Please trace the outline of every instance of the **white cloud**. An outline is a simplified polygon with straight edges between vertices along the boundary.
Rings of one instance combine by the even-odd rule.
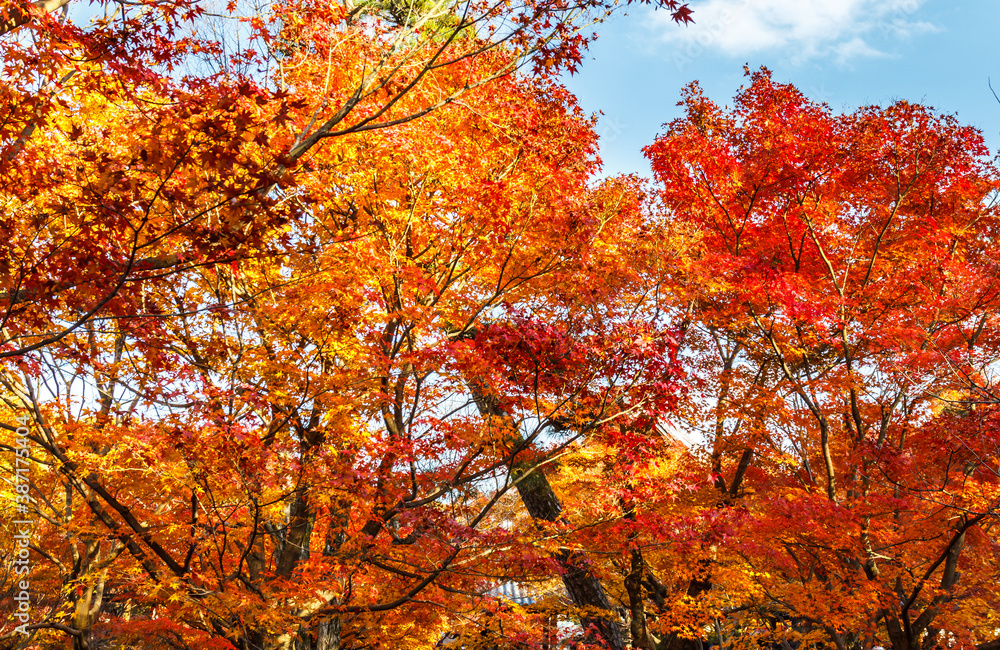
[[[695,58],[705,52],[713,51],[736,57],[767,51],[780,51],[799,61],[820,57],[829,57],[841,63],[857,58],[887,55],[886,49],[899,39],[936,30],[933,25],[917,19],[917,12],[924,0],[709,0],[703,3],[693,3],[695,24],[682,27],[670,23],[669,16],[663,11],[654,12],[652,25],[665,41],[678,51],[678,61]]]

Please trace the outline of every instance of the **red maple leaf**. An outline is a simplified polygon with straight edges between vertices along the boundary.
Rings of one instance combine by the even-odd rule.
[[[678,8],[675,9],[676,2],[671,2],[670,5],[673,20],[678,23],[681,24],[693,23],[692,11],[687,4],[682,5]]]

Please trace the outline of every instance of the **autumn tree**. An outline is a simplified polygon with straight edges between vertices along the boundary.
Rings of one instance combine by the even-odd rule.
[[[8,416],[27,413],[34,424],[39,561],[34,580],[42,586],[35,640],[70,638],[79,649],[102,643],[258,648],[431,647],[448,631],[500,634],[500,641],[531,638],[530,617],[502,633],[483,618],[502,580],[549,580],[570,568],[587,589],[570,604],[598,606],[575,614],[599,627],[593,642],[623,643],[583,551],[572,548],[573,521],[536,513],[518,522],[503,514],[515,492],[539,498],[545,462],[580,439],[642,412],[662,410],[673,387],[672,339],[657,331],[634,263],[650,250],[637,186],[627,178],[590,187],[597,164],[594,128],[564,89],[543,77],[506,76],[424,116],[383,129],[360,128],[300,157],[265,194],[188,194],[187,174],[164,175],[166,188],[203,209],[202,251],[142,267],[148,282],[124,282],[103,309],[11,365],[3,377]],[[283,69],[283,83],[312,99],[271,115],[267,101],[233,100],[226,124],[255,124],[260,137],[233,144],[239,162],[262,167],[289,124],[308,125],[327,98],[313,91],[329,74],[363,68],[365,52],[333,47],[315,61],[305,58]],[[507,71],[517,52],[497,51],[433,72],[434,84],[414,86],[391,108],[413,116],[434,102],[440,89],[465,82],[469,65]],[[234,248],[246,201],[253,201],[259,218]],[[53,300],[68,301],[76,286],[48,285]],[[160,149],[140,151],[136,161],[169,159]],[[183,204],[170,199],[162,207],[172,218]],[[30,300],[36,314],[51,314],[42,299]],[[87,142],[112,147],[95,132]],[[200,137],[177,127],[177,137]]]
[[[997,475],[989,459],[996,448],[990,410],[977,404],[999,358],[996,175],[979,132],[928,108],[904,102],[838,115],[763,71],[755,73],[730,110],[712,103],[695,84],[684,92],[685,111],[646,152],[652,162],[666,218],[690,231],[672,272],[676,314],[687,321],[686,356],[702,393],[684,409],[686,425],[703,438],[720,513],[731,527],[730,543],[717,551],[719,563],[744,565],[742,585],[728,569],[708,572],[712,591],[727,593],[732,602],[717,636],[754,636],[775,643],[822,641],[843,648],[926,648],[955,643],[990,647],[997,633],[995,614]]]
[[[0,262],[4,359],[42,348],[106,309],[122,289],[176,270],[270,253],[262,247],[263,231],[281,217],[269,213],[271,201],[285,174],[322,141],[415,120],[527,64],[548,72],[575,66],[588,39],[576,29],[582,20],[600,19],[612,6],[596,2],[568,3],[530,0],[522,3],[441,2],[401,7],[392,3],[368,2],[333,7],[300,1],[228,7],[235,19],[220,34],[243,33],[248,46],[232,53],[221,41],[197,35],[207,17],[205,5],[188,1],[98,5],[90,25],[78,25],[48,11],[67,7],[66,2],[8,3],[0,22],[4,109],[0,137],[5,205],[3,226],[12,236]],[[224,63],[213,72],[198,74],[203,59]],[[687,9],[668,2],[679,21],[687,18]],[[291,86],[288,74],[295,75],[303,85]]]
[[[264,319],[252,309],[233,318],[234,307],[256,304],[232,293],[235,274],[248,265],[268,269],[250,290],[274,292],[307,261],[330,260],[338,246],[366,236],[376,216],[352,217],[358,197],[381,193],[381,178],[357,180],[339,168],[346,160],[380,166],[363,138],[309,163],[321,143],[406,124],[454,104],[468,94],[527,65],[548,74],[575,65],[588,38],[576,30],[581,21],[600,19],[612,6],[600,3],[351,3],[336,7],[294,2],[226,7],[234,22],[221,31],[249,38],[249,47],[235,51],[197,31],[208,18],[205,5],[185,2],[98,5],[89,26],[69,21],[64,2],[8,3],[0,20],[5,113],[0,127],[6,244],[0,256],[0,327],[8,433],[25,414],[35,425],[36,462],[52,472],[35,477],[45,544],[32,549],[45,563],[38,576],[50,587],[33,631],[58,630],[80,648],[90,647],[95,623],[104,615],[164,635],[161,599],[198,603],[198,628],[190,631],[188,614],[176,614],[178,639],[227,639],[288,645],[302,626],[305,642],[327,648],[339,634],[329,613],[288,608],[244,624],[241,599],[220,604],[189,580],[196,550],[206,530],[226,536],[230,530],[217,510],[204,522],[205,499],[193,482],[199,462],[166,452],[181,424],[194,432],[210,421],[221,443],[233,430],[219,412],[225,404],[244,417],[249,407],[286,413],[280,418],[267,417],[266,445],[296,420],[285,400],[313,402],[308,371],[294,398],[280,387],[264,387],[260,368],[245,370],[264,395],[251,398],[246,387],[220,381],[220,357],[234,342],[213,334],[207,308],[280,355],[286,353]],[[224,582],[253,574],[244,586],[253,593],[265,558],[274,560],[267,577],[288,580],[301,559],[295,553],[319,508],[292,486],[267,508],[292,522],[267,530],[260,508],[232,496],[211,507],[250,507],[252,524],[233,573],[225,549],[217,565]],[[161,483],[190,461],[185,532],[156,518],[174,509],[178,486]],[[202,487],[228,494],[242,484],[222,470]],[[364,321],[368,295],[364,290],[340,317]],[[286,460],[309,457],[315,442],[277,453]],[[516,154],[488,172],[499,182],[521,158]],[[364,420],[377,402],[359,395],[352,409]],[[585,178],[593,164],[567,164],[567,175]],[[678,21],[689,20],[689,9],[667,1]],[[387,491],[365,507],[384,508],[393,496]],[[324,590],[316,602],[340,602],[334,591]],[[379,511],[368,520],[390,522],[395,515]],[[257,548],[263,534],[282,547]],[[411,147],[424,140],[419,131],[407,133]],[[339,523],[341,505],[323,504]],[[378,205],[405,204],[405,192]],[[456,266],[451,283],[472,274]],[[532,129],[501,137],[532,139]],[[186,404],[190,421],[169,409]],[[592,156],[584,135],[576,151]],[[328,221],[328,202],[342,213]],[[125,475],[106,475],[117,462]],[[325,364],[341,357],[319,352]],[[315,415],[334,407],[313,404]],[[156,610],[161,622],[143,623]]]

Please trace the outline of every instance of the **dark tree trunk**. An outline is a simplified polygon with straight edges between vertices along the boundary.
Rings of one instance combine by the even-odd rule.
[[[590,568],[590,563],[584,552],[562,550],[553,556],[560,566],[564,585],[574,604],[580,607],[593,607],[608,612],[608,616],[582,617],[581,622],[586,630],[596,629],[605,645],[612,650],[626,650],[621,629],[603,587]],[[551,522],[565,521],[560,501],[543,473],[528,462],[514,465],[511,471],[511,477],[529,515],[534,519]],[[512,432],[516,430],[510,417],[500,408],[495,399],[486,396],[470,382],[474,399],[481,413],[486,416],[505,419],[510,423]],[[519,436],[514,445],[522,443]]]
[[[575,605],[595,607],[609,612],[613,611],[602,585],[590,570],[590,564],[584,552],[561,550],[554,557],[559,563],[562,570],[562,580]],[[563,520],[561,504],[543,473],[518,466],[512,473],[516,488],[529,514],[535,519],[552,522]],[[587,630],[593,625],[608,646],[614,650],[624,650],[625,646],[620,627],[616,620],[609,617],[582,618],[581,622]]]

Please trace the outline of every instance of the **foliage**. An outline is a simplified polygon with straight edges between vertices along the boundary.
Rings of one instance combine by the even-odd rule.
[[[775,639],[821,629],[837,647],[931,647],[938,643],[980,643],[995,636],[993,589],[996,544],[992,535],[997,505],[996,436],[980,423],[992,417],[990,382],[999,356],[995,327],[1000,304],[995,256],[997,176],[977,131],[906,101],[838,116],[763,72],[755,73],[730,110],[720,109],[692,85],[683,99],[687,113],[648,149],[665,207],[697,235],[674,276],[673,292],[687,309],[689,354],[705,395],[686,412],[690,425],[705,433],[713,480],[728,506],[725,515],[741,542],[727,549],[741,561],[750,584],[734,604],[747,613],[732,618],[732,626],[769,626]]]
[[[722,647],[997,648],[997,509],[1000,504],[995,369],[998,358],[997,173],[976,130],[904,101],[840,116],[759,71],[726,110],[689,86],[679,118],[648,149],[654,183],[631,177],[601,179],[595,127],[552,73],[576,67],[588,38],[577,25],[613,10],[603,2],[402,2],[231,4],[220,14],[186,2],[119,3],[84,28],[51,12],[66,3],[13,4],[0,21],[5,79],[1,136],[5,246],[0,254],[0,441],[11,486],[2,488],[3,642],[11,647],[198,647],[321,650],[401,647],[691,649],[708,642]],[[13,602],[20,516],[31,520],[31,622],[21,630]],[[29,427],[31,504],[19,510],[16,487],[21,422]],[[677,23],[691,22],[688,5],[665,1]],[[531,592],[530,603],[505,598],[504,584]]]
[[[23,640],[10,610],[5,639],[42,646],[67,638],[77,647],[146,645],[295,648],[432,646],[447,633],[483,624],[499,581],[552,576],[559,550],[529,523],[519,530],[508,515],[516,471],[528,474],[591,430],[611,425],[623,400],[650,413],[663,407],[673,374],[670,341],[644,320],[636,273],[618,251],[644,247],[638,189],[630,179],[589,185],[598,164],[593,124],[551,79],[511,74],[526,60],[544,68],[572,63],[578,43],[569,18],[586,7],[538,6],[502,9],[511,24],[499,25],[487,5],[436,8],[454,18],[429,28],[423,18],[402,22],[372,4],[353,12],[310,5],[276,6],[247,22],[256,47],[229,57],[193,36],[158,42],[163,50],[105,55],[43,89],[47,109],[8,122],[9,195],[4,370],[5,421],[32,420],[34,615]],[[98,22],[88,33],[46,18],[30,24],[45,46],[73,37],[77,50],[114,33],[118,22]],[[187,18],[175,12],[148,23],[126,25],[156,35]],[[192,73],[204,53],[227,66],[205,77]],[[503,409],[503,419],[479,414],[469,391]],[[250,64],[264,66],[263,77],[237,72]],[[11,523],[4,549],[16,547]],[[137,79],[117,74],[127,62]]]

